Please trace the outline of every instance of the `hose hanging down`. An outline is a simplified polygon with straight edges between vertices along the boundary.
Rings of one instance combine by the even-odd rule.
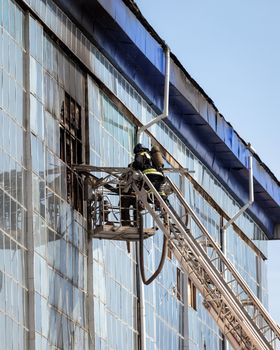
[[[153,282],[155,278],[159,275],[162,270],[165,261],[167,248],[168,240],[164,234],[164,236],[163,240],[162,253],[160,261],[158,267],[152,276],[151,276],[147,279],[145,274],[144,257],[144,245],[143,224],[143,217],[140,213],[140,222],[139,226],[140,236],[139,246],[140,254],[140,261],[139,261],[141,277],[144,284],[148,285]]]

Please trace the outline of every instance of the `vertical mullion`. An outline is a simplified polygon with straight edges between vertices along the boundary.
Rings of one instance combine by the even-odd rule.
[[[24,31],[25,39],[24,37],[26,51],[25,58],[25,73],[24,75],[26,92],[25,115],[25,122],[26,134],[25,132],[24,163],[26,168],[24,190],[25,188],[25,200],[27,211],[26,224],[26,228],[25,230],[26,234],[27,260],[27,271],[26,276],[27,280],[28,294],[27,319],[29,332],[28,335],[28,350],[35,350],[35,292],[34,259],[34,247],[33,224],[32,181],[32,167],[31,144],[30,108],[30,49],[29,45],[30,39],[29,35],[30,21],[30,15],[27,11],[24,26]]]

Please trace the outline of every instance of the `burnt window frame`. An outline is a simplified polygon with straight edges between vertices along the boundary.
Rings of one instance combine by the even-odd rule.
[[[65,91],[64,92],[64,98],[61,107],[59,125],[60,133],[60,158],[66,165],[66,195],[67,201],[74,209],[83,214],[83,190],[81,178],[75,171],[74,173],[72,166],[76,164],[82,164],[83,160],[83,123],[85,122],[85,118],[83,117],[82,108],[76,100]]]

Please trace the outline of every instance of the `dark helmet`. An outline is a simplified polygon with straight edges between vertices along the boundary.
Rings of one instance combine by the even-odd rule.
[[[134,148],[133,152],[135,153],[133,154],[136,154],[140,152],[145,149],[143,145],[140,143],[138,143]]]

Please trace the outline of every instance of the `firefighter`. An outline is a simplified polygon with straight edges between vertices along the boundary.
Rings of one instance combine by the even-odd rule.
[[[154,146],[152,149],[153,153],[150,153],[149,149],[145,148],[140,142],[134,147],[134,151],[135,157],[132,166],[135,170],[139,170],[148,177],[150,181],[151,181],[155,188],[164,200],[166,199],[166,195],[163,190],[163,186],[165,179],[162,171],[163,163],[162,157],[160,153],[161,159],[160,159],[159,155],[160,152],[158,147]],[[157,153],[157,157],[155,157],[155,162],[152,160],[152,155]]]
[[[124,178],[122,178],[123,183],[127,184],[121,188],[121,199],[120,203],[121,209],[121,222],[122,226],[137,226],[137,212],[136,208],[137,206],[135,192],[134,192],[132,187],[130,181],[131,174],[129,172],[125,174],[124,173]],[[133,222],[131,222],[130,211],[130,207],[133,211]],[[132,164],[129,164],[128,167],[132,169]]]
[[[134,148],[133,153],[134,151],[134,160],[132,164],[131,164],[133,169],[142,171],[142,172],[147,169],[152,168],[152,160],[151,155],[148,148],[146,148],[140,143],[138,143]]]
[[[167,197],[163,189],[163,185],[165,180],[162,170],[163,166],[163,160],[160,152],[158,146],[153,146],[151,152],[140,143],[138,143],[134,148],[134,161],[127,166],[135,170],[139,170],[149,178],[155,188],[165,201]],[[127,178],[124,182],[129,183],[121,189],[121,221],[123,226],[136,226],[137,218],[137,213],[138,209],[135,194],[129,182],[129,173],[126,174]],[[131,223],[130,214],[130,207],[133,211],[133,223]],[[156,206],[159,207],[159,205],[156,200]]]

